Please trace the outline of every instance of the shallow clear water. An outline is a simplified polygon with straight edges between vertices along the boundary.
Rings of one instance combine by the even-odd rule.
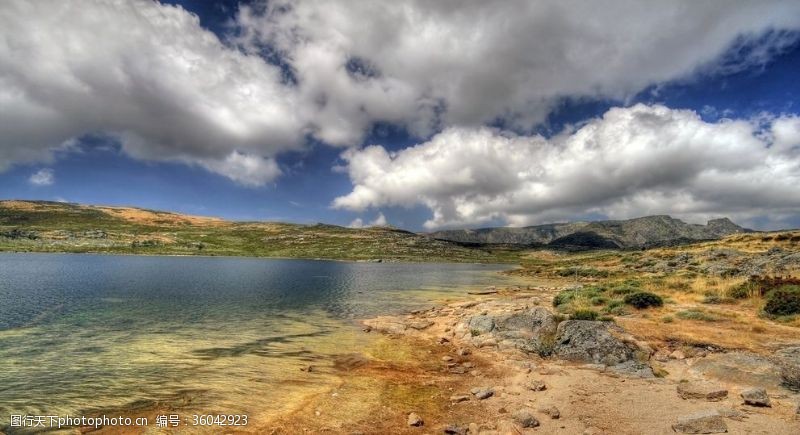
[[[54,254],[0,254],[0,427],[7,425],[10,414],[49,415],[79,415],[107,409],[130,407],[132,403],[177,403],[193,410],[267,415],[280,412],[284,403],[334,381],[332,371],[324,369],[335,355],[365,349],[375,334],[362,334],[351,320],[410,309],[450,295],[463,294],[463,289],[503,281],[496,272],[508,266],[488,265],[374,263],[234,258],[109,256]],[[311,361],[324,367],[312,378],[298,369]]]

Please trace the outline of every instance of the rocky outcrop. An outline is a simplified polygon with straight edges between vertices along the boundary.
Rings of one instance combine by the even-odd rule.
[[[677,219],[664,215],[643,217],[627,220],[565,223],[515,228],[486,228],[474,230],[452,230],[430,233],[433,238],[468,244],[493,244],[544,245],[578,249],[637,248],[674,245],[696,241],[718,239],[728,235],[749,231],[735,224],[727,218],[710,220],[706,225],[689,224]]]
[[[619,338],[624,332],[621,328],[607,322],[600,322],[584,320],[567,320],[558,325],[553,353],[560,358],[573,361],[614,366],[636,359],[636,354],[639,349],[634,345]]]
[[[645,364],[652,350],[637,342],[621,328],[612,323],[606,322],[582,320],[570,320],[559,322],[552,312],[542,307],[535,307],[530,309],[504,314],[481,314],[470,317],[456,327],[456,332],[462,334],[461,338],[470,341],[477,347],[493,346],[497,345],[513,347],[529,353],[537,353],[544,356],[551,355],[561,359],[589,364],[602,365],[620,373],[647,377],[652,376],[652,370]]]

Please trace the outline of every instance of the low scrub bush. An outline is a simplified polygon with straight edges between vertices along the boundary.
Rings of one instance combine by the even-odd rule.
[[[800,278],[788,277],[752,277],[747,281],[728,290],[728,296],[737,299],[742,299],[750,297],[762,297],[771,291],[778,288],[789,285],[796,286],[800,285]]]
[[[572,314],[571,319],[576,320],[589,320],[593,321],[597,319],[599,315],[596,311],[589,309],[579,309]]]
[[[786,285],[771,291],[767,296],[766,304],[764,310],[767,314],[775,316],[783,316],[792,315],[800,313],[800,286],[794,285]]]
[[[563,277],[569,277],[573,276],[582,277],[590,277],[601,278],[609,276],[609,271],[605,270],[602,270],[590,267],[582,267],[572,266],[557,271],[556,274]]]
[[[659,307],[663,305],[663,299],[659,296],[655,294],[648,292],[639,292],[626,295],[624,299],[625,304],[631,305],[638,309],[642,309],[652,307]]]

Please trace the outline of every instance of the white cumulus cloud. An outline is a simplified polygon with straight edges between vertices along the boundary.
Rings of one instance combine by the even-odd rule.
[[[32,174],[28,179],[29,183],[35,186],[49,186],[55,183],[55,174],[53,170],[48,168],[43,168]]]
[[[91,0],[83,2],[42,1],[7,1],[0,5],[0,129],[0,169],[13,162],[41,160],[47,157],[53,148],[72,138],[95,132],[111,133],[120,139],[124,151],[135,158],[195,162],[228,176],[230,172],[223,169],[241,161],[240,155],[269,159],[282,150],[302,147],[303,125],[294,92],[280,83],[281,71],[257,56],[246,55],[223,44],[215,35],[201,27],[197,17],[180,8],[144,0]],[[232,175],[235,181],[268,181],[270,176]],[[267,163],[268,174],[275,176],[279,172]]]
[[[614,108],[576,130],[569,130],[548,139],[541,136],[520,136],[488,128],[455,127],[447,129],[426,142],[393,154],[377,144],[360,150],[348,150],[343,155],[354,188],[349,194],[336,198],[334,208],[362,211],[374,207],[423,205],[430,209],[432,216],[424,225],[428,229],[479,224],[498,219],[515,226],[561,220],[591,213],[617,218],[666,213],[694,220],[722,214],[747,222],[766,215],[776,219],[800,213],[800,138],[795,134],[800,125],[800,118],[784,117],[771,120],[769,135],[759,131],[759,123],[748,120],[724,120],[714,123],[705,122],[694,111],[639,104],[628,108]]]
[[[580,0],[458,0],[428,1],[272,0],[261,6],[244,7],[239,15],[244,44],[258,49],[266,45],[280,52],[297,76],[299,98],[308,103],[303,106],[319,137],[331,143],[351,144],[359,141],[366,126],[378,119],[406,125],[410,130],[424,136],[441,126],[482,124],[501,119],[518,130],[529,130],[542,121],[562,97],[598,97],[624,99],[653,84],[683,78],[701,71],[732,72],[766,62],[798,38],[788,30],[800,29],[800,3],[793,1],[680,1],[644,2],[609,0],[589,4]],[[734,46],[749,49],[732,51],[742,56],[726,56]]]
[[[0,5],[0,172],[15,163],[51,161],[55,150],[87,134],[105,134],[118,139],[126,155],[142,160],[175,161],[198,165],[248,187],[265,185],[281,174],[275,159],[284,152],[305,148],[308,137],[336,146],[359,147],[370,127],[383,122],[406,127],[412,134],[424,138],[441,131],[466,130],[497,121],[516,131],[531,131],[564,98],[610,98],[623,100],[649,86],[709,71],[730,72],[766,62],[796,41],[800,24],[800,2],[788,0],[714,0],[699,2],[640,2],[605,0],[600,7],[582,1],[476,0],[409,1],[275,0],[242,6],[230,24],[231,40],[224,40],[201,26],[199,18],[180,7],[147,0],[24,1],[5,0]],[[776,127],[776,138],[795,133]]]

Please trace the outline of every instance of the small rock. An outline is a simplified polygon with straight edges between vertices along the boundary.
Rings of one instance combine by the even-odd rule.
[[[458,403],[471,400],[469,395],[453,395],[450,397],[450,401],[454,403]]]
[[[727,432],[727,426],[722,416],[714,410],[710,411],[704,411],[679,418],[677,423],[671,426],[675,432],[690,434],[699,434],[722,433]]]
[[[466,429],[462,427],[453,425],[450,425],[444,428],[444,434],[451,435],[467,435],[467,429]]]
[[[474,366],[475,365],[471,362],[466,362],[462,363],[462,366],[466,368],[473,368]]]
[[[546,385],[543,381],[537,380],[532,380],[527,386],[528,389],[534,391],[543,391],[547,389]]]
[[[518,424],[524,428],[531,428],[539,426],[539,421],[535,417],[531,411],[527,409],[521,409],[516,411],[512,415],[512,417]]]
[[[453,357],[449,356],[446,356],[442,357],[442,360],[446,362],[450,362],[453,361]]]
[[[709,401],[718,401],[723,399],[728,396],[728,391],[719,385],[713,383],[701,381],[687,381],[681,382],[677,385],[677,394],[683,399],[703,399]]]
[[[438,339],[438,343],[441,344],[445,344],[450,342],[451,341],[447,338],[445,337],[441,337]]]
[[[471,390],[471,392],[477,399],[482,400],[486,399],[494,395],[494,391],[490,388],[480,388],[476,387]]]
[[[682,360],[686,358],[685,354],[681,351],[679,350],[675,350],[677,351],[673,351],[669,356],[670,358],[678,360]]]
[[[372,328],[368,326],[367,326],[362,329],[363,332],[368,333],[372,331]]]
[[[477,423],[470,423],[468,427],[468,433],[471,435],[475,435],[479,434],[480,430],[480,429]]]
[[[301,371],[308,372],[312,372],[314,369],[315,368],[311,365],[307,365],[309,366],[301,367],[300,369]]]
[[[560,412],[557,407],[556,407],[552,405],[547,405],[549,406],[543,406],[538,409],[539,412],[549,416],[549,417],[553,419],[557,419],[560,418]]]
[[[771,407],[770,400],[765,389],[761,388],[750,388],[742,391],[741,396],[744,400],[744,404],[748,405],[760,407]]]
[[[669,355],[670,355],[669,351],[665,349],[662,349],[658,351],[653,355],[653,359],[660,362],[665,362],[669,360]]]
[[[408,327],[416,330],[423,330],[428,328],[434,324],[434,322],[427,320],[421,320],[417,321],[414,321],[406,323]]]
[[[461,356],[465,356],[470,355],[471,351],[469,349],[465,348],[459,348],[457,352],[458,355]]]
[[[425,425],[424,424],[424,422],[421,417],[417,414],[413,412],[408,415],[408,417],[407,422],[409,426],[417,427]]]

